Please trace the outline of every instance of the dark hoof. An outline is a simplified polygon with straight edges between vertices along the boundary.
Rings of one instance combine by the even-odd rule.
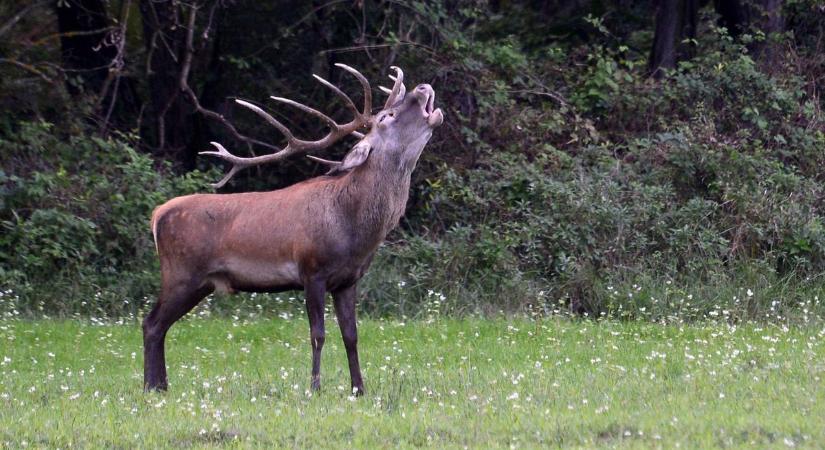
[[[145,393],[154,392],[166,392],[168,388],[169,387],[165,384],[157,383],[146,383],[144,386],[144,391]]]

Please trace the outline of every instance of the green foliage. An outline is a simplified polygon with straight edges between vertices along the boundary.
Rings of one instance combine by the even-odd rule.
[[[152,209],[173,196],[202,190],[206,179],[215,175],[193,172],[182,177],[170,176],[167,167],[156,167],[152,159],[134,150],[127,135],[104,139],[77,135],[65,137],[49,123],[22,123],[19,132],[0,141],[3,166],[13,171],[3,175],[0,193],[0,225],[3,231],[0,241],[0,285],[13,288],[24,307],[52,312],[115,310],[135,299],[153,295],[157,281],[154,248],[148,224]]]
[[[824,26],[816,1],[794,0],[783,7],[788,33],[728,35],[708,6],[701,11],[697,37],[689,42],[692,55],[659,79],[649,78],[648,59],[653,27],[649,7],[637,2],[558,2],[524,2],[430,1],[327,3],[316,9],[309,2],[248,2],[221,11],[220,43],[207,70],[195,64],[191,85],[204,87],[204,104],[217,104],[223,95],[259,99],[288,91],[332,114],[343,111],[331,92],[318,88],[306,74],[315,72],[356,91],[356,83],[332,70],[330,62],[347,62],[377,82],[393,64],[403,67],[410,82],[430,82],[447,119],[431,140],[414,175],[413,192],[404,223],[379,252],[362,288],[362,309],[375,314],[429,315],[434,311],[462,314],[535,309],[550,313],[564,309],[622,317],[668,318],[668,310],[696,318],[722,307],[737,319],[762,318],[775,300],[797,312],[821,292],[825,270],[825,120],[821,96],[825,59],[821,47]],[[19,113],[8,106],[0,118],[2,171],[0,175],[0,281],[20,292],[24,309],[64,312],[80,310],[60,302],[66,291],[87,304],[110,305],[151,300],[158,277],[146,218],[154,206],[175,195],[202,190],[203,173],[179,177],[137,151],[141,143],[128,134],[103,139],[59,110],[67,96],[43,94],[42,106]],[[296,162],[245,173],[231,189],[272,189],[319,173],[317,166]],[[279,118],[307,136],[320,135],[323,124],[279,108]],[[232,120],[252,136],[267,136],[264,123],[239,114]],[[753,49],[769,41],[778,42],[777,56],[767,65]],[[752,297],[746,308],[733,300],[756,288],[765,295]],[[94,97],[71,110],[93,115]],[[49,116],[55,126],[18,119]],[[223,133],[217,124],[206,121],[207,135]],[[15,104],[16,93],[0,104]],[[227,33],[244,26],[248,33]],[[90,300],[97,291],[106,300]]]
[[[484,26],[455,28],[446,49],[462,79],[470,81],[478,117],[465,118],[460,108],[453,111],[470,165],[448,159],[436,162],[435,173],[419,186],[419,207],[410,214],[402,243],[391,246],[369,280],[368,306],[383,311],[393,306],[376,300],[396,297],[404,312],[414,300],[426,305],[431,291],[445,294],[454,311],[504,310],[545,304],[552,311],[560,304],[593,314],[636,315],[645,302],[636,297],[615,297],[615,291],[634,292],[637,285],[653,293],[645,298],[664,298],[667,290],[698,291],[691,311],[681,308],[685,315],[700,316],[720,304],[744,318],[761,317],[773,300],[803,305],[819,294],[819,275],[825,271],[825,248],[822,171],[825,166],[825,122],[811,81],[813,73],[780,73],[763,68],[750,56],[746,39],[737,42],[715,27],[695,43],[701,50],[660,81],[648,79],[646,56],[616,38],[601,20],[586,17],[601,38],[581,46],[547,45],[537,52],[529,36],[480,34]],[[735,307],[733,298],[758,285],[767,295],[752,308]],[[404,282],[403,291],[392,287]]]

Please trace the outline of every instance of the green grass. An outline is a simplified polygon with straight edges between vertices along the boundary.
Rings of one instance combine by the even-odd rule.
[[[360,346],[367,396],[356,399],[350,396],[345,354],[335,322],[328,318],[328,338],[324,352],[321,394],[309,395],[308,327],[303,317],[226,319],[190,317],[174,327],[167,340],[170,390],[167,394],[142,394],[142,340],[137,322],[101,324],[86,320],[0,320],[0,448],[33,448],[324,447],[386,448],[423,446],[444,447],[584,447],[661,448],[740,447],[816,447],[825,442],[824,329],[811,325],[795,328],[765,325],[660,325],[648,323],[511,320],[361,321]]]

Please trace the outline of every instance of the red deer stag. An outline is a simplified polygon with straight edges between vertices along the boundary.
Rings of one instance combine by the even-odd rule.
[[[355,76],[364,88],[364,110],[359,112],[351,99],[335,86],[318,76],[314,77],[341,97],[355,116],[350,123],[340,124],[321,112],[288,99],[271,97],[323,120],[331,131],[318,141],[297,139],[284,125],[257,106],[237,99],[237,103],[255,112],[285,136],[288,145],[275,153],[247,158],[233,155],[218,143],[211,143],[218,151],[201,152],[224,159],[233,165],[227,175],[215,186],[220,187],[243,168],[284,159],[290,155],[326,148],[349,134],[361,139],[340,163],[309,156],[332,167],[327,174],[276,191],[229,194],[199,194],[175,198],[156,208],[150,221],[161,266],[161,290],[157,303],[143,321],[144,347],[144,386],[146,390],[165,390],[168,384],[163,341],[170,327],[212,291],[277,292],[298,289],[305,291],[312,355],[311,389],[320,389],[320,358],[325,339],[324,310],[325,292],[331,292],[348,359],[352,389],[357,395],[364,392],[357,351],[356,286],[388,232],[396,226],[405,209],[412,171],[433,130],[443,122],[442,110],[434,108],[435,91],[426,83],[407,93],[403,83],[403,72],[395,67],[394,85],[382,110],[373,115],[371,86],[364,76],[350,66],[335,64]],[[365,135],[357,130],[369,128]]]

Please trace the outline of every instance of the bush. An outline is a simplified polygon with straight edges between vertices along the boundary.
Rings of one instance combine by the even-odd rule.
[[[650,317],[650,299],[668,298],[680,291],[684,317],[706,317],[716,306],[742,318],[764,317],[772,302],[797,305],[815,303],[825,266],[824,202],[825,122],[808,74],[765,72],[750,56],[745,45],[716,30],[705,34],[698,55],[657,82],[647,78],[645,58],[620,43],[599,43],[532,54],[511,39],[490,41],[463,39],[463,46],[450,48],[463,79],[470,80],[479,114],[474,123],[455,110],[465,151],[461,157],[434,149],[426,162],[432,175],[418,185],[406,228],[378,261],[369,278],[366,306],[377,311],[399,309],[409,313],[411,301],[421,303],[423,312],[433,292],[446,295],[443,307],[461,311],[537,308],[551,311],[561,309],[623,317],[639,316],[640,308]],[[733,301],[757,286],[764,295],[746,307]],[[459,95],[448,91],[441,98]]]
[[[432,82],[447,119],[431,140],[416,171],[407,218],[380,251],[362,286],[362,308],[370,313],[422,316],[525,310],[537,314],[569,311],[614,317],[665,320],[720,317],[730,320],[800,317],[819,310],[825,270],[825,123],[821,98],[824,62],[819,47],[822,21],[812,13],[818,6],[808,0],[785,5],[786,18],[811,36],[778,36],[786,41],[776,67],[763,67],[747,49],[756,36],[731,37],[703,12],[697,40],[688,44],[695,54],[658,80],[649,79],[647,61],[651,40],[650,11],[642,5],[573,9],[556,18],[518,7],[496,9],[477,2],[421,2],[364,9],[364,28],[353,39],[376,53],[348,52],[373,80],[386,68],[380,53],[409,72],[412,79]],[[4,173],[0,173],[0,282],[20,292],[21,304],[30,311],[69,312],[140,302],[154,294],[157,270],[147,223],[150,209],[172,196],[202,189],[204,173],[174,177],[166,167],[131,149],[138,143],[129,135],[99,140],[78,124],[22,123],[0,145]],[[296,61],[319,70],[332,56],[301,59],[303,33],[292,27],[273,44],[266,35],[251,35],[262,48],[272,46],[290,58],[229,58],[227,79],[245,95],[272,87],[313,93]],[[274,170],[255,187],[283,185],[317,169],[297,163]],[[348,48],[352,44],[341,30],[329,29],[339,39],[318,45]],[[404,23],[404,34],[369,27],[381,24]],[[349,29],[350,16],[336,9],[347,20],[329,23]],[[261,123],[246,122],[239,128],[255,130]]]
[[[157,167],[151,158],[134,150],[129,136],[118,136],[108,139],[78,135],[65,136],[49,123],[23,123],[15,135],[0,139],[3,166],[12,172],[0,175],[0,225],[4,229],[0,241],[0,285],[13,289],[19,298],[21,307],[31,311],[39,310],[60,314],[79,311],[96,312],[130,311],[155,294],[157,286],[157,266],[148,219],[153,208],[171,197],[201,190],[205,184],[206,174],[195,172],[179,177],[171,175],[168,166]]]

